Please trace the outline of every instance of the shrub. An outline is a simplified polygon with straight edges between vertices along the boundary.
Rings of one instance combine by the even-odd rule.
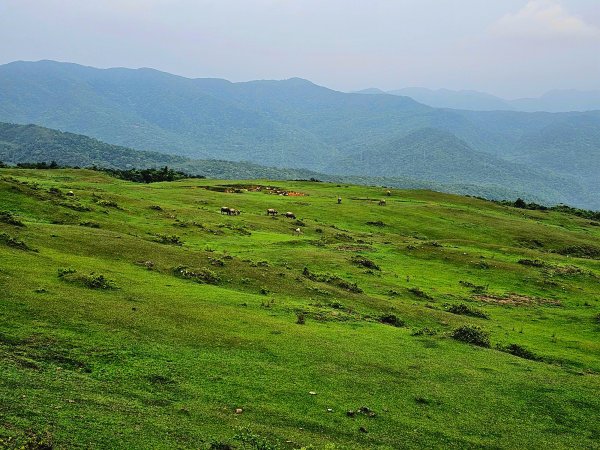
[[[220,277],[213,271],[205,267],[198,269],[190,269],[185,266],[180,265],[173,269],[174,274],[180,278],[189,279],[199,283],[218,284],[220,281]]]
[[[527,266],[538,267],[544,267],[545,265],[544,261],[538,260],[520,259],[518,262],[519,264]]]
[[[0,222],[16,226],[23,227],[25,226],[23,222],[22,222],[12,213],[8,211],[0,211]]]
[[[100,229],[100,224],[96,222],[90,221],[85,221],[78,224],[81,226],[98,229],[99,227]]]
[[[464,325],[454,330],[451,335],[453,339],[475,345],[483,347],[490,347],[489,333],[481,329],[480,327],[471,325]]]
[[[302,313],[297,313],[297,317],[296,324],[303,325],[304,325],[306,321],[305,316],[305,314],[301,312]]]
[[[116,289],[116,286],[112,280],[110,280],[101,274],[96,274],[93,272],[89,274],[79,274],[75,269],[69,268],[58,268],[58,277],[65,281],[69,282],[82,284],[82,285],[91,289],[101,289],[105,290],[110,289]]]
[[[379,271],[380,267],[375,263],[367,258],[362,256],[356,255],[351,258],[351,262],[356,265]]]
[[[539,361],[542,359],[531,351],[517,344],[510,344],[507,346],[502,346],[498,345],[497,348],[501,351],[512,354],[513,355],[522,358],[535,361]]]
[[[333,285],[350,292],[357,293],[361,293],[363,292],[361,288],[359,288],[357,284],[346,281],[339,277],[335,275],[325,274],[319,274],[311,272],[307,267],[304,267],[303,272],[304,276],[312,281],[321,282],[327,283]]]
[[[162,211],[164,209],[159,205],[151,205],[149,208],[149,209],[158,211]]]
[[[592,259],[600,259],[600,248],[590,245],[572,245],[556,250],[556,252],[562,255],[569,256]]]
[[[458,305],[453,305],[448,307],[447,311],[451,313],[459,315],[463,315],[481,318],[485,319],[489,319],[489,316],[484,312],[478,309],[472,308],[465,304],[460,304]]]
[[[176,245],[179,246],[183,245],[183,243],[178,235],[157,234],[155,240],[156,242],[164,244]]]
[[[379,227],[384,227],[386,226],[385,223],[380,220],[378,221],[370,221],[366,222],[367,225]]]
[[[409,292],[417,297],[426,299],[431,300],[433,300],[433,297],[428,294],[417,287],[412,287],[414,288],[408,288],[408,292]]]
[[[0,233],[0,242],[9,247],[15,248],[20,250],[37,252],[37,250],[31,248],[24,242],[5,233]]]
[[[380,316],[379,321],[379,322],[397,327],[403,327],[405,324],[405,322],[393,314],[387,314]]]

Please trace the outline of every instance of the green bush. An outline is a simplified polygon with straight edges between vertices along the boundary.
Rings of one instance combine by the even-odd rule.
[[[155,241],[162,244],[176,245],[179,246],[183,245],[181,238],[177,235],[156,234]]]
[[[468,316],[481,318],[485,319],[489,319],[489,316],[484,312],[478,309],[472,308],[467,305],[463,304],[457,305],[451,305],[447,310],[448,312],[459,315],[464,315]]]
[[[23,227],[25,226],[23,222],[22,222],[12,213],[8,211],[0,211],[0,222],[7,224],[16,226]]]
[[[32,251],[36,252],[37,250],[31,248],[24,242],[5,233],[0,233],[0,243],[1,243],[9,247],[15,248],[21,250],[28,251]]]
[[[189,279],[199,283],[216,284],[220,283],[220,277],[215,272],[210,269],[205,267],[198,269],[191,269],[185,266],[180,265],[173,269],[174,274],[180,278]]]
[[[405,324],[405,322],[393,314],[386,314],[379,317],[379,322],[382,323],[394,326],[395,327],[403,327]]]
[[[517,344],[512,343],[507,346],[502,346],[498,345],[497,348],[502,351],[513,355],[522,358],[535,361],[539,361],[543,359],[531,351]]]
[[[454,330],[451,335],[453,339],[475,345],[483,347],[490,347],[490,342],[489,333],[481,329],[480,327],[471,325],[464,325]]]
[[[375,270],[380,270],[380,267],[375,263],[367,258],[363,256],[356,255],[351,258],[351,262],[356,265]]]

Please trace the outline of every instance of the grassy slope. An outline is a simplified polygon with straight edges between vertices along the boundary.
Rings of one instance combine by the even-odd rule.
[[[0,434],[19,442],[29,430],[50,433],[58,447],[143,448],[208,447],[211,442],[231,442],[240,426],[288,448],[301,445],[381,448],[418,447],[591,448],[599,446],[600,324],[593,319],[600,311],[600,261],[563,257],[548,250],[598,242],[600,229],[581,219],[556,213],[517,210],[474,199],[422,191],[394,191],[383,208],[371,200],[382,197],[381,189],[316,183],[276,182],[277,186],[308,193],[308,197],[285,197],[256,192],[238,194],[210,191],[200,186],[223,184],[211,179],[139,186],[83,170],[38,171],[1,169],[0,211],[11,210],[25,222],[24,227],[0,223],[0,231],[21,239],[38,253],[0,245]],[[545,362],[528,361],[494,349],[473,347],[448,338],[451,329],[466,323],[478,324],[491,332],[492,345],[517,343],[545,358]],[[488,294],[514,293],[561,302],[561,306],[505,306],[479,302],[460,280],[488,286]],[[113,280],[120,289],[96,290],[59,279],[56,272],[68,266],[83,274],[97,272]],[[217,286],[175,278],[172,269],[181,264],[197,268],[208,267],[222,278]],[[365,293],[357,294],[301,276],[305,265],[311,272],[335,274],[360,286]],[[446,313],[445,304],[467,303],[488,313],[488,320]],[[295,221],[265,216],[268,207],[294,211],[305,225],[302,236],[294,236]],[[382,268],[373,274],[348,262],[359,251]],[[398,328],[378,323],[376,318],[390,311],[406,321],[407,327]],[[378,413],[376,418],[346,417],[346,411],[366,405]],[[154,243],[155,234],[179,234],[183,246]],[[554,266],[553,271],[519,264],[520,258],[541,259]],[[229,217],[218,214],[222,204],[241,209],[241,216]],[[582,274],[557,274],[556,265],[583,268]],[[49,193],[49,187],[75,191],[74,199]],[[432,296],[432,301],[418,297],[407,290],[416,286]],[[92,194],[117,203],[120,209],[93,202]],[[422,326],[438,331],[435,336],[412,336]],[[306,311],[306,325],[295,324],[297,311]],[[75,211],[73,205],[87,205],[92,211]],[[99,224],[99,229],[79,225],[89,221]],[[153,261],[152,271],[138,262]],[[383,220],[384,228],[366,224]],[[339,194],[345,199],[340,206],[334,200]],[[536,240],[544,247],[532,249]]]

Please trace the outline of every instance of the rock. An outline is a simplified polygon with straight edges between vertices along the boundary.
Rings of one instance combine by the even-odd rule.
[[[333,409],[331,408],[327,408],[327,412],[329,412],[329,413],[333,412]]]
[[[314,391],[309,391],[309,394],[311,395],[315,395],[318,394]]]
[[[241,414],[243,413],[243,409],[241,408],[236,408],[235,410],[235,414]]]

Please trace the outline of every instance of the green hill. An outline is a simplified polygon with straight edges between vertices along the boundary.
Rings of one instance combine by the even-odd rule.
[[[0,448],[343,448],[597,448],[600,413],[600,296],[600,223],[561,212],[518,209],[472,198],[423,191],[408,191],[314,182],[185,179],[170,183],[134,184],[89,170],[35,170],[2,168],[0,178]],[[266,215],[267,208],[293,212],[297,218]],[[240,215],[222,215],[223,205],[240,210]]]
[[[269,166],[303,168],[319,172],[339,173],[336,164],[358,154],[378,153],[388,143],[404,139],[423,129],[434,129],[450,133],[479,154],[490,155],[484,171],[481,164],[474,164],[471,172],[462,171],[455,182],[462,185],[479,185],[483,193],[491,185],[507,188],[504,172],[508,161],[519,175],[516,186],[530,186],[528,156],[535,160],[534,178],[545,177],[545,187],[529,189],[530,196],[543,196],[548,192],[559,190],[553,201],[565,199],[584,207],[600,209],[598,184],[581,179],[579,171],[564,161],[575,161],[575,166],[590,163],[589,170],[597,174],[600,169],[595,158],[586,158],[589,152],[598,153],[595,137],[600,129],[600,111],[577,113],[529,113],[509,111],[467,111],[431,108],[402,96],[349,94],[328,89],[298,78],[281,81],[257,81],[236,83],[215,79],[189,79],[149,69],[99,69],[49,61],[17,62],[0,66],[0,122],[32,123],[91,136],[113,144],[194,158],[242,161]],[[420,167],[418,172],[429,172],[434,181],[440,183],[452,168],[441,150],[446,142],[445,133],[439,140],[428,139],[440,160],[426,162],[431,167]],[[556,151],[547,152],[546,142],[553,130],[571,129],[577,139],[564,139]],[[403,171],[388,171],[390,177],[404,177]],[[486,185],[480,185],[481,178],[486,178]]]
[[[531,201],[546,203],[570,202],[560,192],[547,189],[537,189],[533,195],[527,186],[521,189],[514,186],[504,186],[491,184],[471,185],[458,182],[459,178],[453,183],[444,183],[433,180],[420,180],[413,176],[395,177],[383,177],[379,173],[366,171],[367,175],[332,175],[301,169],[279,168],[263,166],[251,163],[216,160],[197,160],[163,153],[138,151],[129,148],[112,145],[81,135],[59,131],[33,125],[21,125],[0,123],[0,161],[11,165],[54,161],[60,166],[83,167],[93,167],[127,170],[135,168],[160,168],[166,166],[191,174],[214,178],[243,179],[258,178],[281,179],[315,179],[335,182],[408,188],[426,188],[440,191],[482,196],[493,199],[513,199],[521,197]]]

